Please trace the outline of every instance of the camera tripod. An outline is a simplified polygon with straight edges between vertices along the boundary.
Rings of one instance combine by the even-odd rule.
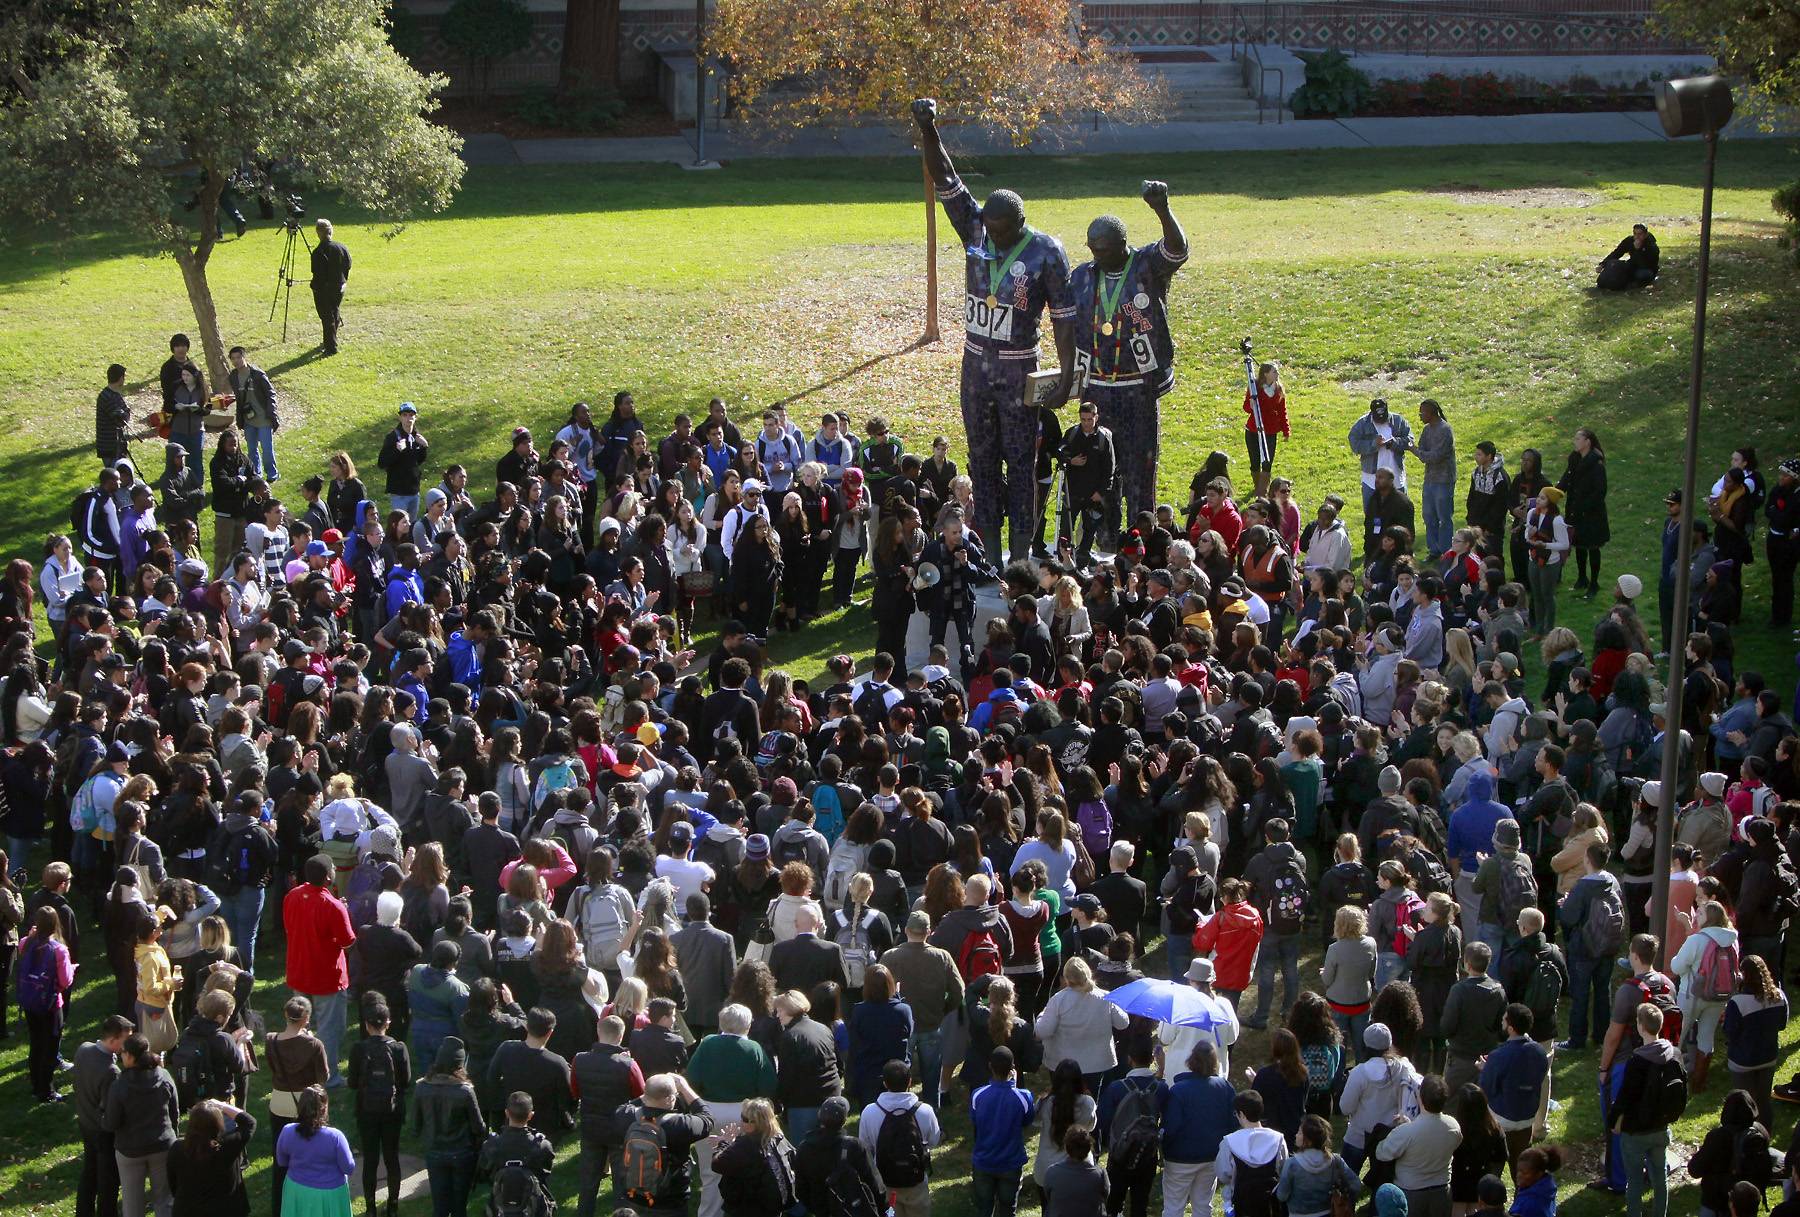
[[[286,235],[284,247],[277,273],[277,280],[269,319],[272,324],[277,308],[281,311],[283,323],[282,342],[286,343],[288,335],[288,312],[291,301],[291,287],[297,283],[309,283],[311,279],[301,280],[294,278],[296,244],[303,245],[310,256],[313,247],[304,234],[297,219],[289,218],[284,224]]]

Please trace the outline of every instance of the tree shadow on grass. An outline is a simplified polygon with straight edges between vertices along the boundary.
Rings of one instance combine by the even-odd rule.
[[[895,358],[935,345],[932,341],[922,337],[896,350],[876,354],[832,376],[807,387],[778,398],[774,404],[785,406],[849,381]]]

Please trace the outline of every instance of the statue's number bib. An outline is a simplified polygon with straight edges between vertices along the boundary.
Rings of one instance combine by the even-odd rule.
[[[1137,374],[1144,375],[1154,372],[1158,366],[1157,357],[1148,334],[1131,334],[1126,343],[1131,353]],[[1076,352],[1076,376],[1077,386],[1085,382],[1094,371],[1094,357],[1091,351],[1081,350]]]
[[[1008,342],[1013,340],[1014,307],[1001,303],[989,304],[986,298],[970,293],[966,296],[965,321],[966,329],[969,334],[993,340]]]

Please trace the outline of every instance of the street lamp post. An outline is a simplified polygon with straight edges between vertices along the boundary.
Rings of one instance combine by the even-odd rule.
[[[1732,116],[1734,103],[1728,82],[1720,76],[1707,76],[1664,82],[1657,98],[1657,110],[1664,130],[1671,139],[1700,134],[1706,141],[1693,337],[1673,609],[1670,619],[1673,637],[1664,640],[1670,657],[1664,719],[1665,729],[1655,841],[1651,927],[1661,943],[1658,963],[1665,962],[1674,808],[1679,786],[1686,653],[1691,587],[1690,569],[1709,268],[1710,236],[1718,134]]]

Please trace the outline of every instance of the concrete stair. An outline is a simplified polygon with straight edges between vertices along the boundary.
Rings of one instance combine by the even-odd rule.
[[[1162,121],[1256,121],[1258,111],[1257,104],[1244,84],[1241,65],[1234,62],[1186,63],[1151,62],[1143,65],[1144,71],[1161,78],[1169,90],[1169,108],[1161,115]]]

